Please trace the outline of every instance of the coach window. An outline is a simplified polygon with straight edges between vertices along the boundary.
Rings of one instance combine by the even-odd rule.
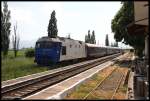
[[[62,55],[66,55],[66,46],[62,46]]]

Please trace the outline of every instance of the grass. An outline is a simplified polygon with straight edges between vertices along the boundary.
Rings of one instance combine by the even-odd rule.
[[[86,82],[85,82],[78,87],[74,92],[69,95],[68,96],[69,100],[70,98],[75,99],[83,99],[92,89],[93,91],[93,88],[104,78],[102,76],[98,76],[97,74],[95,75],[91,78],[91,79]]]
[[[6,58],[3,58],[2,51],[1,53],[2,59],[9,59],[7,58],[11,59],[14,59],[15,58],[14,55],[14,51],[10,50],[9,49],[8,54]],[[24,56],[25,50],[19,50],[17,54],[17,57],[24,57],[25,55]]]
[[[121,85],[121,88],[120,86],[118,90],[123,93],[126,93],[127,91],[127,86],[129,85],[125,84],[127,85]]]
[[[76,89],[74,92],[67,96],[67,99],[83,99],[93,88],[94,87],[96,86],[97,82],[93,81],[95,80],[90,79],[89,81],[82,84],[77,88]]]
[[[117,92],[114,97],[114,99],[120,100],[125,99],[127,98],[125,98],[127,90],[127,85],[120,85],[120,86]]]
[[[99,83],[106,77],[111,73],[111,71],[115,69],[117,67],[111,67],[111,66],[107,68],[102,70],[98,73],[97,73],[91,77],[91,78],[80,85],[80,86],[75,89],[76,90],[68,94],[65,98],[66,99],[83,99],[88,93],[89,95],[89,91],[90,93],[98,84]],[[100,99],[105,99],[103,97],[95,96],[94,96],[90,94],[87,98],[88,99],[95,99],[93,100]]]
[[[2,57],[1,64],[2,62],[1,69],[1,77],[2,81],[4,81],[12,79],[19,77],[20,77],[33,74],[36,73],[43,72],[51,69],[55,69],[61,67],[62,67],[76,63],[80,62],[79,61],[69,62],[59,63],[55,64],[51,64],[48,66],[40,66],[35,64],[37,63],[34,63],[34,58],[26,58],[24,52],[25,54],[25,50],[22,50],[18,51],[18,53],[16,59],[14,56],[14,52],[12,51],[8,51],[8,53],[7,57],[3,58],[3,55]]]
[[[1,77],[2,81],[3,81],[16,78],[19,77],[24,76],[35,73],[42,72],[48,70],[48,67],[41,67],[35,64],[37,63],[34,63],[34,58],[27,58],[24,56],[24,52],[26,51],[19,51],[17,56],[18,57],[14,58],[14,54],[13,51],[9,51],[7,58],[2,59],[1,62],[2,64],[1,69],[2,73],[1,71]]]
[[[96,100],[105,99],[104,97],[94,96],[94,94],[90,94],[92,95],[88,96],[88,100],[94,100],[92,99]]]
[[[65,98],[68,99],[82,99],[96,86],[103,78],[103,77],[97,74],[93,75],[95,76],[91,76],[93,77],[91,78],[87,81],[83,83],[78,87],[77,87],[75,91],[70,94],[67,94],[69,95]]]

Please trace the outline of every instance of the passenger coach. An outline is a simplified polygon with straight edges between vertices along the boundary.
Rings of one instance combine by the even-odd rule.
[[[94,58],[99,57],[100,57],[104,56],[118,53],[122,51],[120,48],[116,47],[102,46],[97,45],[93,44],[90,44],[86,43],[87,51],[87,57],[96,57]]]

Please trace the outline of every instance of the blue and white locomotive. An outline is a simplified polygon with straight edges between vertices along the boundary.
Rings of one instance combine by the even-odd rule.
[[[70,39],[62,37],[52,38],[47,37],[43,37],[37,40],[39,41],[36,42],[35,51],[35,62],[38,64],[48,65],[49,64],[52,62],[53,63],[55,63],[63,61],[78,59],[82,58],[93,57],[99,57],[116,53],[121,52],[122,50],[118,48],[106,47],[102,47],[95,45],[91,44],[87,44],[81,41]]]

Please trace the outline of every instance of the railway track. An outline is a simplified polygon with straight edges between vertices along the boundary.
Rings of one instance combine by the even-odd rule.
[[[120,55],[121,54],[116,54],[114,55],[103,57],[100,59],[96,61],[82,65],[83,66],[78,66],[78,67],[65,70],[54,73],[49,75],[43,76],[39,78],[34,79],[27,81],[19,83],[14,85],[8,86],[1,88],[1,99],[20,99],[24,98],[41,90],[46,88],[47,87],[57,83],[66,79],[82,72],[93,67],[105,62],[116,57]]]
[[[84,97],[84,99],[113,99],[120,85],[123,80],[124,76],[124,74],[120,72],[121,71],[117,68],[115,68],[112,72],[99,83],[95,88]]]
[[[125,75],[126,75],[124,71],[123,72],[123,68],[116,67],[113,71],[110,71],[112,72],[101,81],[97,84],[95,88],[94,88],[87,94],[86,95],[83,99],[85,100],[86,99],[114,99],[118,89],[119,89],[119,88],[121,84],[122,83],[123,83],[125,79]],[[127,60],[133,56],[129,54],[126,58]]]

